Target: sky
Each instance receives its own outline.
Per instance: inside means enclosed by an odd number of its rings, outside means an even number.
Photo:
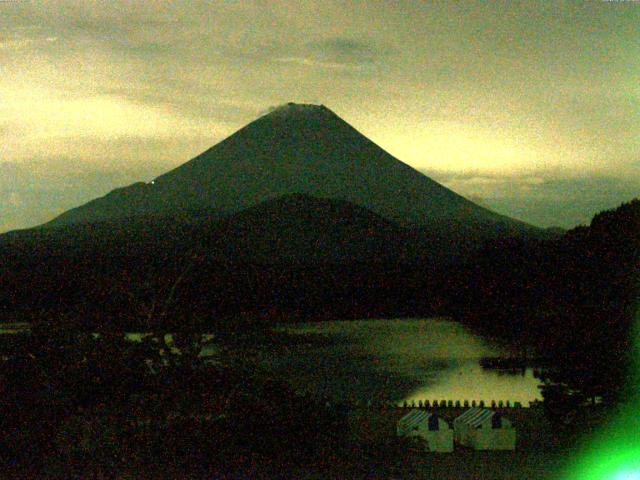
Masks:
[[[199,154],[276,105],[291,102],[324,104],[394,156],[462,195],[496,211],[543,227],[588,224],[594,214],[640,195],[640,1],[412,1],[274,0],[161,2],[0,0],[0,232],[37,225],[69,209],[134,181],[147,181]]]

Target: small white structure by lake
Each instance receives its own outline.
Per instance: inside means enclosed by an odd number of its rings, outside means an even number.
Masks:
[[[453,431],[449,426],[446,421],[440,418],[435,414],[427,412],[423,410],[413,410],[400,419],[397,426],[397,435],[400,436],[414,438],[422,438],[425,442],[428,450],[438,452],[453,452]]]
[[[471,408],[458,417],[454,420],[454,436],[456,443],[473,448],[477,450],[515,450],[516,442],[516,432],[511,422],[505,418],[499,413],[488,409],[478,408]]]

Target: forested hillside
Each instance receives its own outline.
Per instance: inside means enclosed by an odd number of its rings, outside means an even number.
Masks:
[[[624,387],[631,351],[631,331],[634,312],[637,307],[640,265],[640,201],[636,199],[613,210],[600,213],[593,218],[590,226],[574,228],[557,241],[504,240],[489,243],[467,264],[450,277],[448,290],[451,295],[449,309],[463,321],[487,333],[507,339],[523,349],[534,347],[539,353],[551,358],[556,367],[546,373],[552,384],[564,384],[586,397],[600,396],[611,399],[625,393]]]

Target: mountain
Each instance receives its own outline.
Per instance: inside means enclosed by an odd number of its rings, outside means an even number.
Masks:
[[[343,200],[323,199],[302,194],[292,194],[267,200],[240,212],[227,215],[216,215],[206,211],[192,212],[188,221],[174,215],[160,216],[137,215],[131,217],[10,232],[0,236],[0,255],[6,265],[10,254],[21,261],[40,257],[41,263],[53,258],[71,259],[77,253],[88,256],[87,261],[99,251],[111,258],[152,253],[156,256],[177,255],[186,252],[211,257],[223,261],[234,259],[269,264],[298,263],[308,264],[377,259],[413,259],[421,257],[417,232],[404,228],[389,220],[364,208]]]
[[[339,199],[358,205],[403,226],[419,227],[472,225],[496,233],[514,234],[538,231],[534,227],[498,214],[479,206],[446,188],[393,157],[324,106],[290,103],[259,118],[188,162],[148,183],[138,183],[115,190],[105,196],[64,213],[45,226],[54,226],[140,216],[181,216],[189,219],[195,212],[210,211],[222,214],[235,213],[267,200],[289,194],[304,194],[320,198]]]
[[[0,236],[0,317],[7,319],[40,319],[44,317],[78,320],[83,326],[125,325],[140,329],[140,321],[145,318],[144,307],[158,298],[166,298],[173,282],[182,277],[174,297],[171,319],[184,319],[187,312],[201,321],[250,313],[261,315],[266,311],[293,318],[316,316],[350,318],[418,312],[418,292],[427,291],[434,281],[433,267],[428,263],[432,255],[432,245],[417,233],[364,208],[346,201],[292,194],[268,200],[237,213],[220,216],[205,211],[193,213],[188,222],[174,216],[134,216],[129,218],[18,231]]]
[[[341,200],[323,199],[301,194],[292,194],[265,201],[255,206],[226,218],[217,230],[218,249],[229,251],[230,246],[235,249],[239,257],[250,258],[261,263],[272,263],[291,262],[309,264],[346,261],[399,258],[411,257],[410,244],[411,232],[377,214],[351,203]]]
[[[497,214],[472,203],[397,160],[323,106],[289,104],[259,118],[194,159],[150,182],[133,184],[67,212],[42,227],[0,235],[0,317],[7,319],[55,319],[96,328],[110,324],[140,329],[151,314],[148,309],[160,302],[170,302],[171,309],[156,322],[204,323],[253,315],[262,318],[353,318],[439,314],[450,268],[488,240],[511,236],[540,238],[544,231]]]

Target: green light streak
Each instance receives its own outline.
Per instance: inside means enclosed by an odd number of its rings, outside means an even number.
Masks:
[[[633,357],[632,362],[633,367],[629,377],[629,392],[630,398],[620,409],[605,430],[597,434],[587,442],[587,446],[582,450],[574,461],[569,464],[561,478],[569,480],[640,480],[640,345],[640,308],[636,308],[635,324],[633,333],[635,341],[632,353]]]

